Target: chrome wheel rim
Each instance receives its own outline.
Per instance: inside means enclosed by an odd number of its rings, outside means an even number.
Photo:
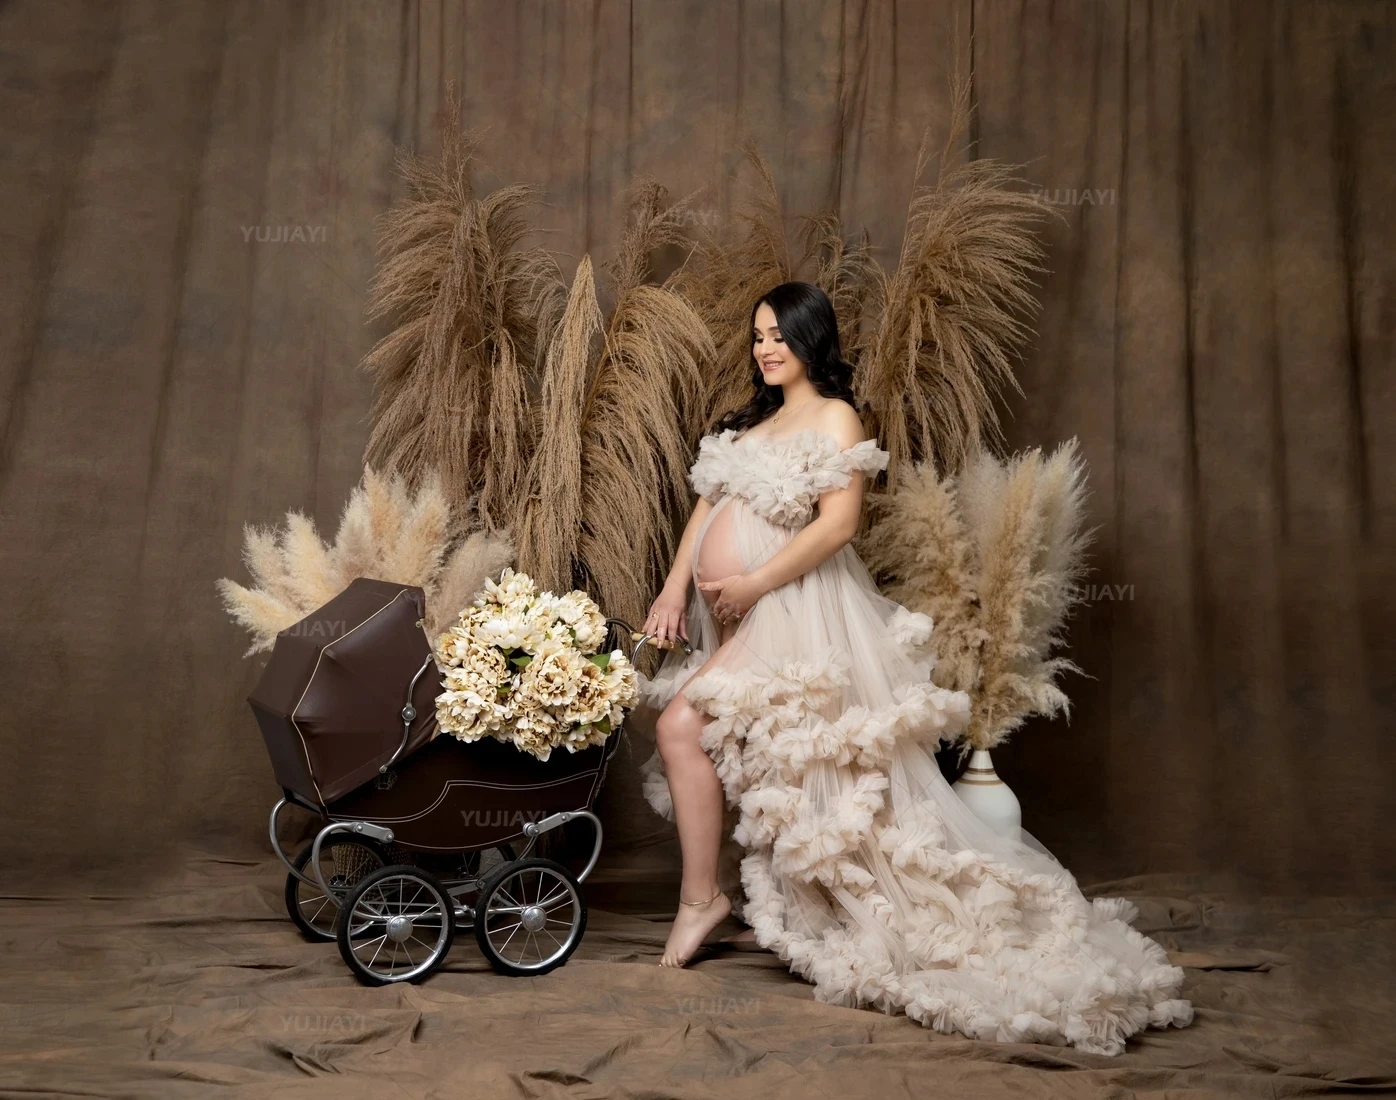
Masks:
[[[557,871],[544,867],[528,867],[506,875],[491,892],[485,909],[483,932],[495,954],[506,963],[521,970],[544,969],[567,955],[580,928],[582,911],[580,899],[572,883]]]
[[[428,883],[406,872],[387,875],[368,885],[356,900],[346,918],[349,922],[349,947],[357,963],[365,971],[384,981],[406,981],[430,971],[449,947],[449,923],[445,905],[449,903]]]

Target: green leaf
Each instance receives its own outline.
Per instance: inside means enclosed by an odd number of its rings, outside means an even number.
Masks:
[[[599,653],[588,657],[588,660],[595,664],[600,668],[604,669],[608,668],[610,653]]]
[[[527,666],[533,658],[529,655],[525,654],[524,655],[513,657],[509,659],[509,663],[521,668]]]

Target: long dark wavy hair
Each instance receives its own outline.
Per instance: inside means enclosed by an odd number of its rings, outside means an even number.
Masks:
[[[776,286],[759,297],[752,305],[748,328],[750,346],[756,312],[763,302],[771,306],[784,341],[798,359],[806,365],[807,377],[821,395],[827,398],[840,398],[856,406],[852,385],[854,367],[842,357],[835,311],[827,295],[820,287],[804,282],[786,282]],[[751,358],[753,394],[746,404],[721,417],[712,430],[714,434],[729,428],[741,431],[763,421],[783,404],[784,397],[781,385],[767,384],[753,351]]]

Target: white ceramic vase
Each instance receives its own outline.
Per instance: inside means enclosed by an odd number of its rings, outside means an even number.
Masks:
[[[989,750],[973,750],[968,767],[960,779],[952,786],[956,793],[971,811],[999,834],[1015,840],[1020,839],[1021,827],[1021,807],[1015,793],[996,775]]]

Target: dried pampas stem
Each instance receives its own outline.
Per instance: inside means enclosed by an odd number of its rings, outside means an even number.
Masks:
[[[365,462],[404,475],[412,487],[429,472],[439,472],[457,513],[471,499],[486,527],[501,528],[514,521],[534,443],[527,390],[561,309],[565,289],[555,261],[544,250],[519,248],[529,228],[524,213],[537,200],[538,188],[509,185],[478,199],[470,186],[468,170],[479,143],[479,134],[458,129],[459,101],[453,92],[448,98],[438,158],[399,153],[398,166],[407,183],[407,198],[380,218],[382,262],[370,289],[368,312],[371,319],[394,317],[397,326],[372,348],[362,365],[374,376],[377,389]]]
[[[529,469],[519,528],[521,549],[519,566],[543,589],[561,593],[571,589],[582,518],[582,420],[593,355],[593,343],[601,331],[603,319],[597,299],[590,256],[583,256],[576,272],[561,323],[546,354],[542,391],[541,440]]]
[[[728,243],[706,226],[700,227],[699,239],[689,263],[674,275],[673,286],[703,322],[717,351],[709,375],[703,420],[706,425],[748,400],[752,384],[751,338],[747,328],[752,303],[770,288],[793,278],[794,268],[786,241],[778,189],[772,171],[752,139],[743,142],[743,150],[758,179],[754,193],[740,204],[734,216],[743,233],[735,243]]]
[[[919,184],[929,162],[929,130],[922,140],[898,267],[892,276],[883,275],[869,299],[877,315],[857,363],[856,387],[869,408],[869,427],[891,454],[888,485],[895,487],[896,470],[904,463],[932,459],[939,470],[955,474],[971,452],[1000,439],[995,400],[1005,388],[1020,392],[1011,362],[1032,332],[1026,321],[1039,307],[1032,287],[1044,254],[1033,229],[1053,209],[1041,196],[1014,188],[1020,181],[1011,167],[989,159],[954,161],[971,119],[968,79],[957,77],[952,80],[953,109],[949,136],[941,151],[934,185]]]
[[[588,256],[580,263],[560,335],[549,355],[543,395],[546,446],[539,449],[529,475],[529,493],[520,538],[524,568],[543,586],[560,592],[576,586],[586,589],[609,614],[634,622],[642,618],[676,546],[672,517],[690,503],[685,473],[691,460],[691,410],[703,404],[703,368],[715,352],[701,319],[669,286],[648,286],[649,255],[660,246],[680,241],[685,202],[666,207],[663,188],[643,178],[630,191],[631,220],[616,258],[606,266],[615,283],[616,303],[603,328]],[[594,366],[590,352],[596,332],[602,337]]]
[[[828,295],[835,312],[843,358],[856,365],[863,356],[871,336],[869,319],[877,315],[882,271],[872,254],[871,242],[867,230],[863,230],[856,244],[851,244],[844,239],[841,223],[837,213],[830,211],[817,216],[803,216],[804,252],[799,270],[812,267],[811,281]]]

